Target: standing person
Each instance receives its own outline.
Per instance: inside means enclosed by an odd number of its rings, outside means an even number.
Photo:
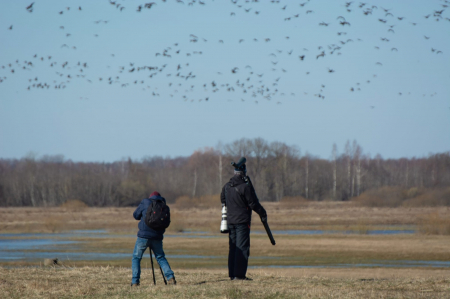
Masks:
[[[231,280],[252,280],[246,277],[249,256],[250,254],[250,231],[252,210],[256,212],[261,218],[267,218],[267,214],[265,210],[259,202],[254,189],[251,185],[246,182],[246,165],[244,163],[234,168],[234,176],[223,186],[221,194],[221,203],[227,207],[227,218],[229,234],[229,249],[228,264],[229,276]]]
[[[132,259],[132,279],[131,286],[139,286],[140,282],[140,275],[141,271],[140,264],[142,257],[148,246],[154,253],[157,261],[163,271],[168,283],[174,285],[176,284],[174,273],[171,269],[169,264],[166,260],[162,242],[165,229],[161,230],[155,230],[147,226],[145,222],[146,213],[153,200],[162,200],[166,202],[164,198],[157,191],[151,193],[149,198],[143,199],[133,214],[133,216],[136,220],[140,220],[138,226],[139,230],[137,234],[137,238]]]

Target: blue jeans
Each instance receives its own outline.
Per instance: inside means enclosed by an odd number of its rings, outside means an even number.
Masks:
[[[162,269],[167,280],[169,280],[174,277],[174,273],[171,269],[165,257],[165,254],[163,250],[162,240],[156,240],[141,238],[138,237],[135,246],[133,254],[132,263],[132,284],[139,284],[140,280],[140,276],[141,270],[140,263],[144,253],[148,246],[151,249],[155,255],[155,256],[158,263]]]

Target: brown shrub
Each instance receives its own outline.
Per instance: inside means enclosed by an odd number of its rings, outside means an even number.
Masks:
[[[400,187],[381,187],[383,188],[369,190],[363,193],[352,200],[364,206],[373,207],[396,207],[400,206],[411,207],[427,207],[446,206],[450,206],[450,188],[442,189],[420,189],[415,187],[408,189],[403,189]]]
[[[77,199],[70,199],[68,200],[62,204],[61,205],[60,207],[70,211],[83,211],[88,208],[88,205],[82,201]]]
[[[445,189],[441,189],[425,190],[421,192],[415,197],[407,199],[403,204],[404,206],[411,207],[416,207],[433,206],[431,207],[440,206],[450,206],[450,188]]]
[[[419,232],[424,234],[431,235],[450,235],[450,219],[441,217],[438,213],[434,213],[426,215],[424,217],[419,220],[418,228]]]
[[[296,203],[301,202],[305,202],[309,201],[305,198],[301,196],[296,196],[292,197],[290,196],[286,196],[282,198],[280,202],[285,203],[290,202],[294,202]]]
[[[54,233],[65,229],[65,220],[63,216],[61,215],[53,214],[49,214],[47,215],[46,215],[43,221],[43,227],[45,231],[50,231],[48,232]]]
[[[176,207],[182,209],[195,208],[205,209],[210,208],[220,208],[221,204],[220,203],[220,195],[203,195],[205,196],[191,198],[187,196],[182,196],[176,199],[175,204],[178,206]]]
[[[352,200],[357,202],[364,206],[373,207],[397,207],[401,205],[403,197],[402,191],[404,191],[399,187],[381,187],[383,188],[369,190],[363,193],[359,196]]]
[[[294,197],[284,197],[280,200],[279,204],[280,208],[292,208],[301,207],[307,205],[308,201],[307,199],[301,196],[296,196]]]
[[[404,199],[408,199],[413,198],[417,196],[423,192],[423,190],[420,190],[416,187],[411,187],[413,188],[403,190],[402,192],[402,196]]]
[[[370,228],[370,224],[368,220],[364,218],[357,220],[357,224],[354,230],[356,232],[359,234],[368,234],[369,231],[371,227]]]

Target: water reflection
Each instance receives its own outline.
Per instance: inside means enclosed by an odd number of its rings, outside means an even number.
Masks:
[[[80,242],[63,240],[45,239],[10,239],[4,240],[0,239],[0,255],[4,251],[31,250],[44,250],[49,249],[54,246],[61,245],[74,244]],[[0,260],[2,257],[0,256]]]
[[[82,244],[88,242],[86,238],[113,238],[122,237],[135,238],[137,234],[112,234],[105,230],[76,230],[67,232],[50,234],[33,234],[29,233],[21,234],[0,234],[0,262],[24,261],[29,262],[41,261],[45,258],[59,258],[62,262],[79,261],[101,261],[131,259],[131,253],[119,253],[81,252]],[[279,263],[284,263],[288,260],[293,261],[288,257],[252,256],[252,262],[256,264],[269,261],[273,265],[265,266],[251,266],[250,268],[345,268],[372,267],[395,267],[399,268],[418,267],[429,267],[450,268],[450,261],[416,261],[406,260],[394,261],[386,260],[370,261],[366,263],[314,265],[275,265]],[[334,234],[355,234],[355,231],[309,230],[274,230],[273,235],[311,235]],[[204,231],[187,231],[174,234],[169,233],[164,237],[175,238],[227,238],[226,235],[209,233]],[[366,231],[368,235],[414,234],[416,230],[394,229],[389,230],[379,229]],[[166,256],[171,259],[222,259],[226,260],[226,256],[172,254]],[[252,234],[265,234],[265,231],[252,231]],[[75,239],[80,238],[84,241],[79,241]]]
[[[100,261],[117,260],[130,259],[131,262],[132,252],[128,253],[107,253],[85,252],[69,252],[47,251],[32,252],[10,251],[0,251],[0,261],[9,261],[18,260],[30,262],[33,261],[41,261],[46,258],[59,258],[59,260],[63,262],[78,261]],[[224,258],[217,256],[188,255],[166,255],[167,258],[172,259],[213,259]]]

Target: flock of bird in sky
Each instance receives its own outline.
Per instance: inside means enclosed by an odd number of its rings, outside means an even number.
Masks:
[[[229,70],[218,70],[216,78],[206,77],[192,70],[190,58],[195,56],[200,57],[205,53],[201,50],[184,52],[179,42],[174,42],[148,56],[160,59],[164,59],[163,63],[153,64],[138,62],[127,62],[117,66],[116,72],[105,76],[94,77],[91,74],[89,61],[73,61],[77,46],[70,43],[71,32],[65,32],[64,19],[57,26],[64,34],[64,40],[61,44],[60,49],[67,49],[67,60],[57,61],[50,55],[37,54],[7,62],[0,62],[0,84],[7,84],[9,77],[21,72],[27,72],[28,76],[24,86],[25,90],[48,89],[58,90],[68,88],[73,80],[83,80],[92,84],[118,85],[124,88],[135,86],[149,91],[152,96],[160,96],[157,88],[151,87],[151,79],[163,77],[165,83],[171,91],[169,97],[179,97],[186,101],[208,101],[216,92],[223,91],[229,92],[244,101],[250,99],[257,103],[262,99],[269,100],[275,99],[278,104],[282,96],[296,96],[294,92],[279,89],[279,81],[289,74],[289,67],[279,65],[279,58],[282,56],[292,61],[292,65],[300,65],[308,60],[317,61],[342,55],[348,46],[363,41],[360,37],[348,35],[347,29],[354,25],[351,20],[351,14],[363,14],[379,24],[385,35],[379,38],[380,45],[374,45],[375,50],[388,48],[390,52],[399,52],[398,47],[388,45],[395,37],[397,26],[416,26],[418,22],[397,14],[393,10],[362,2],[351,1],[342,3],[343,10],[337,14],[335,20],[323,21],[316,25],[335,31],[337,38],[333,43],[298,49],[281,49],[267,53],[267,61],[262,61],[266,66],[266,71],[276,73],[276,76],[266,76],[265,72],[250,65],[230,65]],[[316,12],[308,7],[311,0],[301,3],[292,1],[285,5],[277,1],[270,1],[274,9],[279,9],[286,13],[283,21],[290,22]],[[218,47],[229,42],[238,45],[242,43],[259,43],[268,44],[274,42],[272,37],[247,39],[237,38],[233,41],[221,39],[211,40],[193,33],[186,37],[186,42],[194,44],[200,49],[203,43],[216,43]],[[132,6],[124,0],[109,1],[105,5],[122,13],[144,13],[165,4],[166,0],[141,4]],[[260,15],[261,11],[257,9],[259,0],[232,1],[233,10],[225,13],[232,19],[239,13]],[[450,22],[450,18],[445,16],[450,0],[441,0],[438,5],[421,17],[428,21],[445,23]],[[361,90],[363,84],[368,84],[377,78],[376,68],[383,67],[383,61],[373,61],[374,73],[371,78],[366,78],[347,86],[350,93]],[[33,70],[38,64],[54,69],[54,80],[43,82]],[[62,7],[56,13],[63,15],[70,13],[84,13],[84,8],[77,5],[72,7]],[[431,35],[424,35],[423,40],[430,43],[429,55],[446,55],[445,51],[432,46]],[[193,0],[189,1],[175,0],[181,5],[195,6],[200,5],[214,5],[213,2]],[[313,95],[325,100],[325,84],[320,84]],[[206,95],[201,98],[189,96],[196,89],[206,90]],[[23,8],[31,13],[38,8],[40,3],[36,1]],[[335,75],[339,70],[331,67],[321,71],[326,75]],[[109,20],[94,20],[95,24],[107,25]],[[14,23],[4,30],[14,31]],[[305,70],[303,74],[308,75],[314,70]],[[284,40],[289,40],[291,36],[285,36]],[[227,73],[227,77],[220,77]]]

